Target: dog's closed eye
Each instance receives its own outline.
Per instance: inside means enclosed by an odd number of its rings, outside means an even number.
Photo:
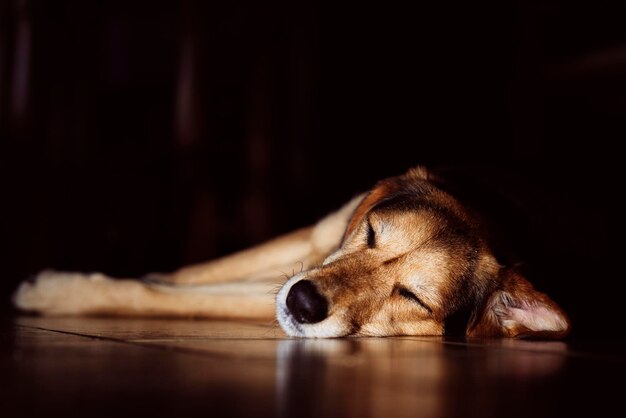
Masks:
[[[376,235],[374,230],[370,221],[368,219],[367,228],[367,244],[368,248],[375,248],[376,246]]]
[[[431,314],[432,314],[432,309],[429,308],[419,297],[409,290],[403,287],[399,287],[398,291],[399,295],[418,304],[426,310]]]

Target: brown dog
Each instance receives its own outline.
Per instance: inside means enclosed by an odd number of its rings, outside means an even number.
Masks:
[[[425,169],[418,167],[403,175],[381,181],[368,193],[357,197],[342,208],[314,225],[248,250],[208,263],[187,267],[168,275],[151,275],[145,280],[113,280],[101,274],[86,275],[74,273],[42,272],[35,281],[21,284],[14,298],[17,308],[47,314],[98,314],[264,318],[275,315],[286,333],[293,336],[314,337],[415,335],[439,335],[459,332],[469,336],[493,336],[559,338],[567,334],[570,325],[566,315],[550,298],[539,292],[516,271],[499,263],[479,217],[439,187],[437,182]],[[291,269],[300,262],[302,271],[281,284],[279,278],[281,269]],[[274,304],[272,288],[281,285]]]

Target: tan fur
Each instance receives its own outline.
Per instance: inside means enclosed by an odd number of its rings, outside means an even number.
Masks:
[[[466,331],[468,336],[542,337],[557,338],[564,336],[569,330],[569,320],[556,304],[513,270],[498,264],[481,234],[478,221],[451,196],[435,187],[428,172],[419,166],[404,175],[380,181],[368,194],[358,196],[342,208],[311,227],[305,228],[256,247],[213,261],[183,268],[173,273],[152,275],[150,281],[116,280],[100,274],[86,275],[75,273],[43,272],[32,282],[23,283],[14,296],[14,303],[21,309],[49,315],[80,315],[99,314],[221,317],[226,318],[267,318],[275,314],[288,335],[309,337],[334,337],[348,335],[440,335],[446,331],[447,321],[457,313],[470,312]],[[291,287],[302,280],[308,280],[328,304],[327,317],[315,323],[298,323],[286,303]],[[303,270],[285,282],[283,272],[299,269]],[[281,286],[275,301],[272,288]]]

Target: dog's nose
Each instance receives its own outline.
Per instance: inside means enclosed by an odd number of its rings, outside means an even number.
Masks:
[[[327,317],[328,311],[328,304],[325,298],[317,292],[315,285],[310,280],[301,280],[292,286],[287,296],[286,303],[289,310],[295,319],[300,323],[316,323],[321,321]]]

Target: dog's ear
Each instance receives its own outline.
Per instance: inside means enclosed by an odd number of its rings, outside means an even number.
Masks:
[[[555,339],[564,337],[570,331],[570,323],[568,317],[558,305],[546,295],[534,289],[531,283],[518,273],[504,268],[501,272],[501,286],[486,297],[481,307],[475,316],[467,331],[468,337],[506,337]]]

